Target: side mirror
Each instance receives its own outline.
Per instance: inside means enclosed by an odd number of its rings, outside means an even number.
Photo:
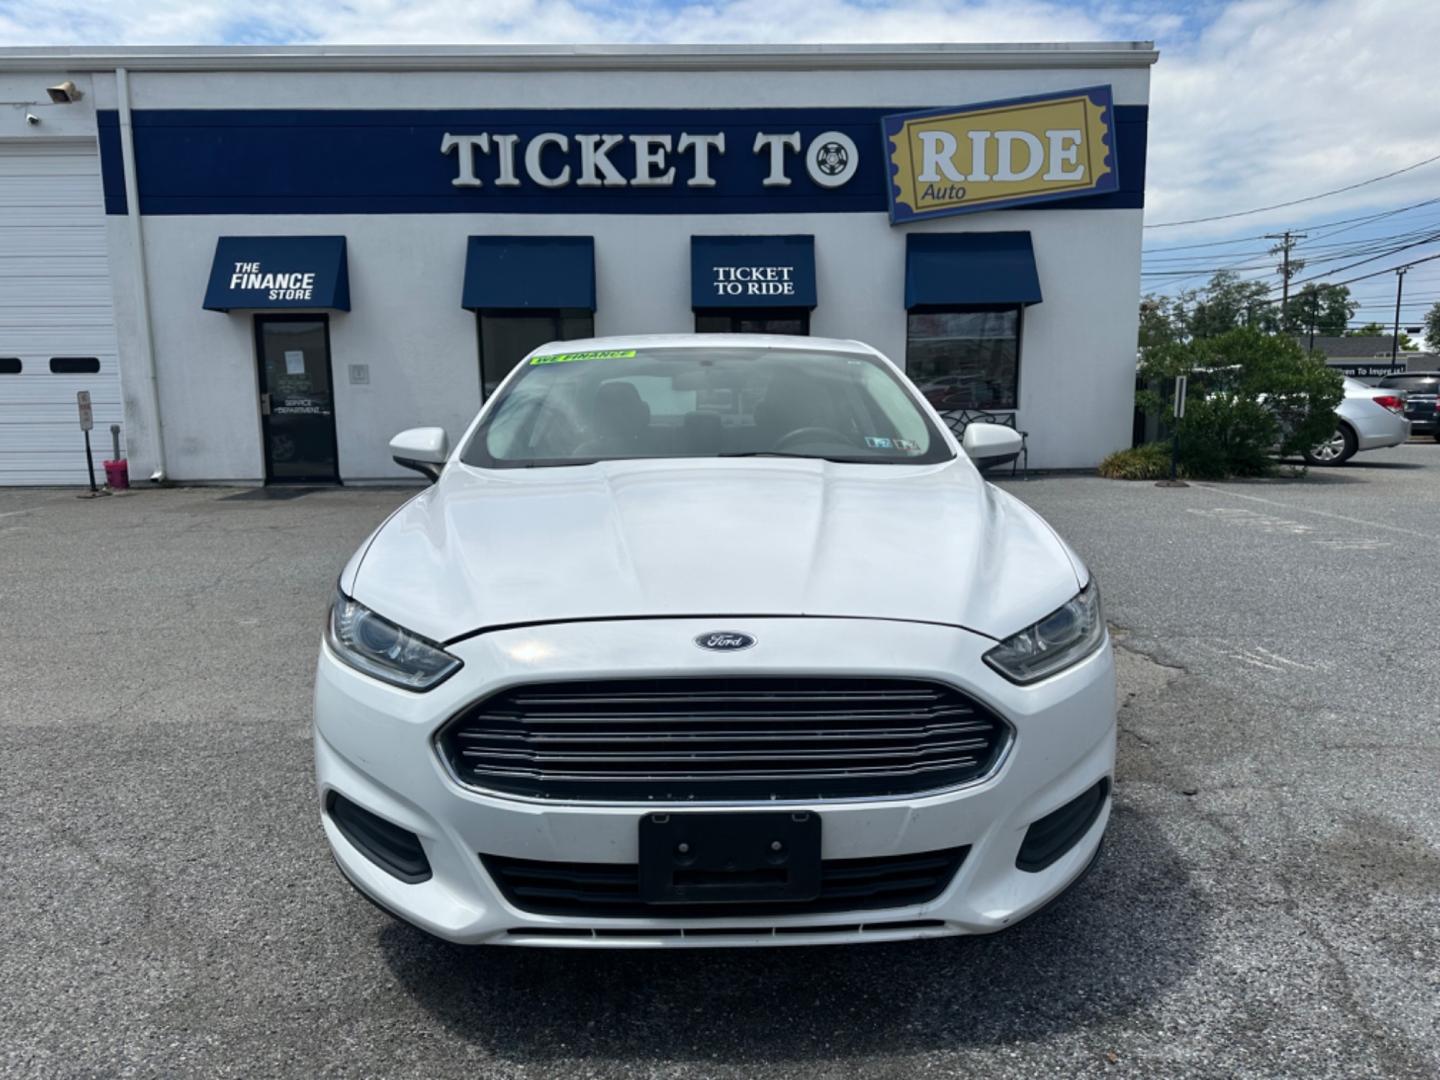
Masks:
[[[1022,438],[1016,430],[1003,425],[975,422],[967,425],[962,436],[962,448],[970,459],[977,461],[1010,457],[1020,453],[1022,446]]]
[[[406,468],[412,469],[425,475],[432,483],[438,480],[449,453],[448,437],[445,430],[439,427],[420,427],[403,431],[390,440],[389,446],[394,462]]]

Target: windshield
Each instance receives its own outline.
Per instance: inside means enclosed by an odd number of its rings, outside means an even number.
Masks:
[[[578,465],[604,460],[647,458],[780,456],[880,464],[922,464],[948,460],[954,455],[895,374],[873,355],[718,345],[714,348],[642,348],[587,351],[530,357],[504,389],[460,457],[468,465],[496,468]]]
[[[1382,388],[1391,389],[1400,389],[1419,394],[1434,393],[1440,384],[1440,377],[1433,375],[1410,375],[1388,376],[1382,379],[1379,384]]]

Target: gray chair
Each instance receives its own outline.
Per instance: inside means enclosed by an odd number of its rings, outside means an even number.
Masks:
[[[1017,475],[1017,468],[1021,470],[1022,477],[1028,480],[1028,431],[1017,429],[1015,412],[994,412],[977,409],[946,410],[940,414],[942,418],[958,438],[963,438],[964,429],[971,423],[988,423],[1011,427],[1021,436],[1021,448],[1020,453],[1009,458],[1012,468],[1012,477]],[[1006,459],[1000,458],[988,461],[979,467],[984,471],[1004,463]]]

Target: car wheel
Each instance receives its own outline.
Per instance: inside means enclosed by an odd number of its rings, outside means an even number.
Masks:
[[[1355,454],[1357,447],[1356,437],[1349,427],[1341,424],[1330,438],[1318,444],[1303,454],[1308,464],[1318,466],[1334,466],[1342,464]]]

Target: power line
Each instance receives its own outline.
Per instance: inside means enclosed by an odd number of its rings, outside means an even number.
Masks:
[[[1356,217],[1318,223],[1309,227],[1316,229],[1326,229],[1332,226],[1352,226],[1400,214],[1424,206],[1440,202],[1440,197],[1433,197],[1404,207]],[[1251,240],[1263,239],[1263,233],[1249,236],[1220,241],[1215,241],[1150,249],[1145,249],[1142,254],[1162,254],[1177,251],[1226,246]],[[1339,228],[1336,232],[1348,230]]]
[[[1314,201],[1349,191],[1391,178],[1440,160],[1440,154],[1431,157],[1400,169],[1353,184],[1297,199],[1243,211],[1185,220],[1143,225],[1147,229],[1174,227],[1237,218]]]
[[[1297,280],[1290,284],[1297,286],[1318,282],[1329,276],[1418,246],[1422,246],[1440,240],[1440,231],[1435,231],[1415,241],[1387,248],[1377,253],[1310,277]],[[1165,285],[1173,287],[1188,279],[1203,277],[1228,270],[1262,269],[1266,266],[1255,265],[1249,266],[1234,265],[1200,270],[1142,271],[1142,278],[1172,278]],[[1267,292],[1273,292],[1276,286],[1268,284],[1264,286]],[[1393,267],[1378,273],[1393,272]],[[1327,284],[1346,284],[1346,282],[1335,283],[1321,282]],[[1359,280],[1372,275],[1363,275]],[[1417,261],[1427,262],[1428,258]]]
[[[1185,245],[1180,245],[1155,249],[1143,249],[1141,254],[1152,253],[1166,253],[1176,251],[1223,246],[1264,238],[1261,234],[1237,238],[1231,240],[1217,241]]]
[[[1302,259],[1307,267],[1316,268],[1329,264],[1355,259],[1362,256],[1377,258],[1403,250],[1410,247],[1440,239],[1440,234],[1432,223],[1427,229],[1381,237],[1338,247],[1330,254],[1316,254],[1315,250],[1296,243],[1292,245],[1292,251]],[[1152,278],[1168,277],[1185,278],[1227,271],[1239,272],[1270,269],[1275,265],[1269,260],[1249,263],[1229,263],[1217,266],[1196,266],[1192,264],[1177,266],[1163,264],[1158,268],[1142,265],[1142,276]],[[1361,258],[1326,273],[1337,272],[1372,259]],[[1326,275],[1314,273],[1307,281],[1317,280]],[[1256,256],[1272,254],[1267,251],[1250,253]],[[1414,243],[1395,244],[1397,240],[1414,241]]]
[[[1329,243],[1296,243],[1293,248],[1308,264],[1318,265],[1383,251],[1397,241],[1404,241],[1426,236],[1440,225],[1440,220],[1430,220],[1411,228],[1400,232]],[[1142,258],[1142,265],[1149,274],[1152,267],[1167,267],[1183,272],[1201,269],[1216,257],[1216,253],[1162,256]],[[1234,258],[1245,259],[1273,255],[1272,248],[1263,248],[1231,253]],[[1223,268],[1239,270],[1262,269],[1269,265],[1268,261],[1254,265],[1242,265],[1238,263],[1226,263]]]
[[[1440,201],[1440,196],[1419,202],[1406,207],[1381,213],[1365,218],[1352,219],[1353,223],[1344,221],[1334,222],[1329,224],[1347,226],[1319,234],[1317,238],[1334,235],[1359,227],[1359,225],[1395,215]],[[1314,228],[1328,228],[1325,224]]]
[[[1392,273],[1400,273],[1409,271],[1412,267],[1426,263],[1440,258],[1440,253],[1423,257],[1398,267],[1390,267],[1380,270],[1374,271],[1338,282],[1325,283],[1337,286],[1348,285],[1354,282]],[[1269,300],[1268,303],[1274,303],[1274,300]],[[1267,287],[1273,289],[1273,286]]]
[[[1297,285],[1316,281],[1331,274],[1336,273],[1380,259],[1417,246],[1422,246],[1440,239],[1440,230],[1427,237],[1357,261],[1296,282]],[[1344,282],[1330,284],[1347,284]],[[1429,258],[1418,261],[1428,261]],[[1389,272],[1388,270],[1379,273]]]

